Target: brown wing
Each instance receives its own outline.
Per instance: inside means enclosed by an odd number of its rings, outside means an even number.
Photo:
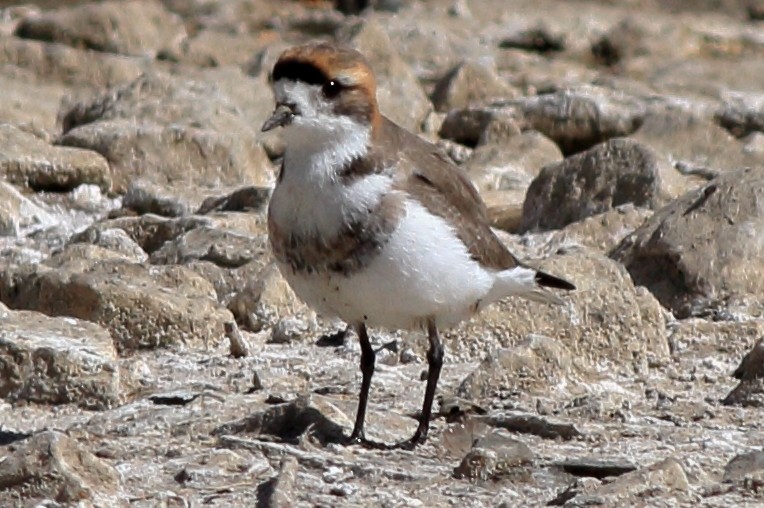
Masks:
[[[396,186],[414,195],[430,212],[443,218],[453,226],[459,237],[467,246],[473,258],[485,266],[497,270],[504,270],[520,265],[518,261],[506,248],[491,230],[485,205],[464,171],[448,161],[438,148],[383,118],[379,140],[379,147],[386,155],[394,154],[395,160],[390,160],[396,167]]]

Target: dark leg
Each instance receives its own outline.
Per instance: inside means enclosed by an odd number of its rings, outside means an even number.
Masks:
[[[375,353],[369,341],[365,324],[360,324],[355,326],[361,348],[361,357],[360,366],[362,374],[362,382],[355,424],[350,437],[350,442],[360,443],[365,442],[364,427],[364,423],[368,399],[372,376],[375,368]]]
[[[423,444],[426,441],[429,428],[429,424],[434,397],[443,361],[444,352],[434,320],[428,320],[428,337],[430,345],[427,356],[429,366],[427,383],[420,422],[414,435],[406,444],[412,448],[419,444]]]

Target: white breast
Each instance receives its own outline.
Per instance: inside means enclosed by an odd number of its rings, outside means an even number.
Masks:
[[[439,327],[449,327],[467,318],[474,312],[476,304],[489,292],[496,278],[496,274],[483,268],[474,260],[451,226],[443,219],[431,214],[416,201],[408,200],[405,207],[405,216],[382,252],[367,268],[348,277],[340,274],[315,274],[299,276],[292,274],[287,276],[297,293],[321,312],[333,315],[351,323],[363,321],[372,326],[380,326],[392,329],[407,329],[421,326],[426,318],[434,317]]]
[[[335,125],[332,130],[319,129],[314,126],[298,125],[289,127],[285,132],[285,140],[287,144],[282,177],[272,195],[270,213],[277,225],[286,233],[332,236],[341,228],[344,221],[362,208],[375,204],[390,185],[390,179],[380,175],[358,181],[353,186],[347,187],[338,181],[337,173],[354,159],[366,153],[369,140],[369,131],[354,122],[346,124]]]

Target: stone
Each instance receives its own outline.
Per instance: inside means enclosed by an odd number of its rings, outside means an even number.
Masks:
[[[743,358],[740,364],[732,376],[740,381],[738,385],[721,401],[726,405],[739,405],[745,407],[764,407],[764,339],[760,339],[753,347]]]
[[[748,476],[755,474],[761,475],[764,470],[764,451],[755,451],[737,455],[724,467],[723,482],[732,482],[740,480]]]
[[[578,245],[607,254],[619,244],[626,236],[630,234],[643,224],[654,212],[646,208],[637,207],[630,203],[612,208],[605,212],[591,216],[579,221],[569,224],[560,230],[554,232],[550,243],[558,245]]]
[[[36,77],[29,71],[10,65],[3,65],[3,74],[0,78],[0,88],[4,91],[3,100],[0,104],[0,123],[7,123],[13,125],[26,132],[43,134],[52,138],[57,132],[57,114],[62,101],[67,91],[66,87],[57,83],[37,83]],[[0,37],[0,48],[3,41]]]
[[[760,339],[746,355],[742,359],[740,364],[733,374],[734,378],[744,381],[759,378],[764,378],[764,339]]]
[[[52,318],[36,312],[22,311],[12,311],[0,304],[0,368],[4,373],[0,383],[0,397],[11,402],[26,401],[47,404],[64,404],[73,403],[88,409],[106,409],[118,403],[120,390],[120,379],[116,352],[110,335],[105,329],[95,324],[73,318]]]
[[[492,227],[510,232],[515,232],[519,231],[522,224],[523,205],[525,194],[524,190],[518,189],[515,190],[485,191],[481,192],[481,196],[486,206],[488,214],[488,218]]]
[[[557,229],[572,223],[628,203],[641,207],[656,208],[666,200],[662,186],[662,176],[654,152],[638,143],[625,138],[611,140],[580,154],[566,158],[562,162],[544,167],[528,188],[523,209],[523,231]]]
[[[275,326],[284,317],[307,312],[307,307],[296,296],[273,262],[264,267],[239,291],[235,294],[228,304],[228,308],[241,326],[250,331],[257,332],[270,326]]]
[[[201,189],[231,185],[263,183],[269,179],[273,168],[262,147],[254,141],[255,131],[249,119],[244,117],[233,102],[216,85],[158,74],[143,76],[129,84],[113,89],[94,99],[77,103],[63,113],[64,133],[59,142],[64,145],[90,149],[100,153],[110,161],[114,190],[123,193],[137,177],[165,187],[188,189],[196,193]]]
[[[610,255],[628,269],[635,282],[648,288],[664,306],[672,310],[677,317],[700,316],[723,308],[732,313],[739,308],[758,309],[764,288],[762,276],[762,243],[755,240],[764,222],[760,205],[764,188],[764,169],[749,169],[725,173],[701,188],[687,193],[659,210],[638,229],[624,239]],[[723,266],[717,266],[718,260],[724,260]]]
[[[103,249],[102,259],[90,254],[86,259],[76,254],[67,260],[65,250],[17,281],[6,293],[10,296],[5,303],[14,308],[37,311],[52,316],[68,316],[99,323],[109,331],[119,352],[135,349],[163,347],[183,344],[190,345],[217,344],[224,337],[224,324],[233,320],[232,314],[218,306],[214,289],[207,280],[180,266],[145,266],[114,257],[119,255]]]
[[[645,113],[645,107],[641,102],[623,94],[617,94],[605,89],[593,87],[584,87],[575,89],[567,89],[552,93],[527,97],[505,102],[504,107],[515,110],[525,126],[537,130],[556,142],[565,156],[581,152],[612,138],[627,136],[634,132],[640,125]]]
[[[484,135],[491,125],[495,125],[499,122],[509,126],[513,126],[512,133],[520,134],[521,126],[519,116],[516,112],[508,111],[495,107],[473,107],[464,109],[453,109],[448,112],[441,125],[437,134],[442,138],[473,147],[483,140]]]
[[[548,506],[566,506],[573,507],[586,505],[589,500],[593,505],[604,504],[604,499],[593,494],[602,485],[601,481],[594,478],[586,477],[581,478],[576,478],[565,490],[558,493],[557,497],[548,502]]]
[[[306,334],[307,329],[307,325],[303,320],[292,318],[287,318],[281,319],[272,327],[269,343],[278,344],[288,344],[297,340]],[[384,363],[383,358],[379,359]]]
[[[187,215],[196,203],[191,203],[181,195],[149,181],[139,179],[129,183],[122,201],[122,209],[133,212],[139,215],[148,214],[154,214],[166,217],[177,217]]]
[[[530,434],[546,439],[561,439],[567,441],[582,437],[583,434],[572,424],[528,414],[507,413],[509,414],[496,414],[474,417],[477,421],[498,429],[503,429],[515,433]]]
[[[202,203],[196,213],[203,215],[213,212],[237,211],[242,212],[264,212],[270,197],[271,191],[271,187],[247,186],[238,189],[227,195],[208,198]]]
[[[733,94],[729,94],[725,97],[723,102],[716,112],[714,118],[716,122],[735,136],[741,138],[754,132],[760,132],[764,131],[764,96],[760,93],[750,93],[738,92]]]
[[[61,43],[80,48],[120,54],[140,56],[155,56],[161,50],[178,44],[186,35],[182,20],[176,15],[166,10],[160,1],[154,0],[130,0],[90,3],[49,11],[23,19],[15,30],[18,37]]]
[[[0,37],[0,65],[9,64],[28,71],[44,83],[57,82],[68,84],[90,86],[98,88],[112,86],[134,80],[149,68],[149,61],[125,56],[75,49],[63,45],[11,37]]]
[[[673,458],[669,458],[653,464],[622,475],[612,482],[604,484],[601,488],[597,489],[596,494],[602,496],[612,496],[616,498],[632,495],[637,495],[647,489],[655,489],[659,487],[668,490],[687,491],[691,488],[683,467],[679,461]]]
[[[764,162],[764,158],[754,153],[746,153],[742,142],[736,139],[726,130],[710,119],[700,118],[692,114],[669,110],[664,112],[648,114],[640,127],[631,137],[652,150],[667,161],[673,161],[718,171],[734,170]],[[695,186],[701,186],[705,181],[696,177],[691,183]],[[679,195],[690,188],[686,188],[672,194]]]
[[[8,181],[16,185],[25,186],[37,191],[66,192],[84,184],[98,185],[102,190],[108,190],[110,186],[110,173],[108,161],[96,152],[74,148],[52,146],[33,135],[7,124],[0,124],[0,173]]]
[[[234,322],[225,323],[225,332],[230,344],[229,349],[231,355],[235,358],[240,358],[250,356],[251,352],[251,348],[248,342],[244,337],[239,329]],[[253,378],[253,389],[256,390],[262,389],[262,384],[256,371],[255,372]]]
[[[26,197],[13,186],[0,180],[0,237],[6,236],[15,237],[26,236],[53,226],[58,222],[53,215]]]
[[[0,464],[0,502],[6,506],[16,505],[11,499],[20,499],[53,500],[57,503],[73,504],[90,503],[94,506],[120,506],[120,474],[112,467],[94,455],[73,439],[60,432],[47,430],[39,433],[25,441],[15,444]]]
[[[349,29],[341,35],[340,40],[349,44],[363,54],[369,62],[375,74],[377,82],[377,97],[381,112],[399,125],[411,131],[420,132],[423,121],[432,108],[414,72],[402,59],[384,28],[378,22],[369,20]]]
[[[764,21],[764,3],[754,0],[749,2],[748,1],[747,12],[749,20],[754,21]]]
[[[237,33],[230,33],[217,29],[203,29],[183,40],[178,47],[164,52],[162,56],[168,59],[190,65],[205,67],[216,67],[232,65],[243,65],[249,62],[253,56],[278,39],[272,32],[264,32],[259,34]]]
[[[202,226],[190,230],[171,240],[166,242],[162,247],[151,254],[151,263],[156,264],[186,264],[194,260],[208,261],[225,268],[238,268],[255,260],[260,260],[262,264],[269,253],[267,238],[261,235],[249,235],[242,232],[207,226]]]
[[[294,505],[294,495],[293,491],[296,487],[298,467],[298,462],[296,458],[292,457],[287,457],[282,460],[279,472],[273,480],[272,486],[267,495],[264,503],[258,502],[258,504],[269,508],[288,508]]]
[[[465,61],[452,69],[436,84],[432,97],[433,104],[437,111],[446,112],[455,108],[466,108],[473,105],[486,104],[494,100],[515,98],[519,96],[519,91],[514,88],[499,77],[495,69],[476,63]]]
[[[526,190],[532,180],[541,170],[545,166],[562,161],[562,155],[559,149],[552,141],[536,131],[525,131],[507,139],[481,143],[472,153],[463,166],[477,187],[479,191],[490,190]]]
[[[630,461],[625,459],[605,459],[598,457],[585,457],[583,458],[567,459],[563,461],[555,463],[555,466],[560,468],[564,471],[578,477],[591,477],[599,479],[619,476],[636,470],[637,466]]]
[[[198,227],[212,226],[213,222],[209,218],[198,216],[193,216],[174,218],[166,218],[151,214],[147,214],[139,216],[128,216],[115,218],[97,222],[93,224],[81,232],[73,235],[70,240],[73,243],[77,242],[99,244],[101,236],[108,230],[117,229],[121,230],[146,253],[150,254],[158,250],[167,242],[171,241],[185,233]]]
[[[268,435],[287,440],[297,438],[309,430],[323,440],[340,440],[343,435],[343,427],[336,420],[349,422],[348,418],[335,407],[328,398],[316,395],[301,395],[292,401],[279,404],[236,421],[224,424],[214,429],[212,435],[217,436],[244,434]]]
[[[538,346],[539,360],[549,353],[565,351],[558,344],[564,344],[575,369],[600,369],[606,363],[616,370],[626,372],[644,372],[649,361],[668,359],[669,353],[664,315],[659,302],[644,288],[635,287],[627,271],[619,264],[598,253],[581,248],[570,250],[549,258],[543,263],[530,263],[545,271],[563,277],[576,285],[577,289],[565,295],[566,304],[560,306],[544,305],[517,298],[508,298],[489,306],[462,327],[456,337],[485,337],[491,347],[510,347],[532,334],[551,338],[538,341],[521,354],[528,354]],[[482,358],[487,342],[470,340],[453,343],[450,351],[459,358]],[[567,386],[574,390],[583,387],[573,382]],[[525,393],[521,392],[515,396],[524,397]]]
[[[454,472],[456,477],[485,480],[489,479],[496,480],[511,478],[516,480],[529,477],[531,473],[529,469],[533,464],[535,458],[531,449],[524,443],[510,437],[508,432],[501,430],[494,430],[476,439],[471,449]]]
[[[570,357],[564,345],[554,339],[538,335],[531,335],[514,347],[490,352],[475,370],[461,382],[456,395],[472,400],[482,400],[493,397],[501,391],[519,391],[532,395],[542,395],[548,391],[548,387],[563,382],[572,369]]]
[[[497,467],[498,458],[496,452],[487,449],[479,448],[472,448],[464,457],[460,463],[454,470],[454,476],[459,479],[469,479],[473,481],[478,480],[485,481],[493,478]]]

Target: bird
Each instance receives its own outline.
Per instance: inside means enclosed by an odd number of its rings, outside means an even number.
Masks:
[[[276,107],[261,129],[266,132],[281,126],[285,150],[268,207],[267,231],[275,262],[294,293],[320,315],[341,319],[356,331],[360,344],[361,386],[353,431],[346,439],[349,444],[381,445],[366,438],[365,419],[375,359],[367,327],[395,330],[424,330],[429,340],[427,383],[418,425],[412,438],[388,447],[411,449],[427,441],[433,402],[445,354],[438,331],[455,326],[496,301],[512,295],[555,305],[564,302],[555,290],[572,291],[576,286],[567,280],[530,267],[518,260],[505,246],[490,227],[486,206],[466,173],[447,158],[438,147],[394,123],[381,113],[376,95],[376,78],[369,63],[359,51],[336,43],[314,42],[288,48],[278,58],[269,76]]]

